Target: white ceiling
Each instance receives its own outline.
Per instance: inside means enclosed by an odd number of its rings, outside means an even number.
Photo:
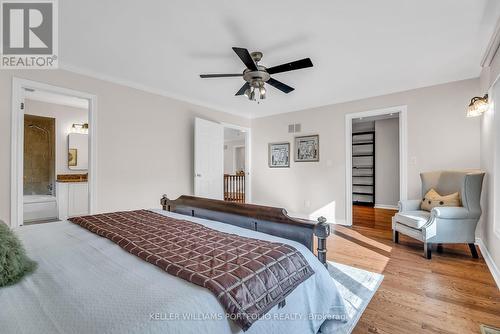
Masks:
[[[60,50],[62,67],[101,77],[247,117],[257,117],[341,102],[479,76],[481,59],[500,13],[499,0],[326,0],[304,1],[292,0],[254,1],[214,0],[152,0],[148,1],[126,0],[59,0],[60,26]],[[239,73],[245,68],[232,50],[232,46],[245,47],[252,51],[258,50],[264,53],[262,64],[268,67],[307,57],[312,58],[313,68],[273,75],[277,79],[297,89],[288,96],[269,86],[267,100],[260,104],[233,95],[243,84],[242,78],[199,79],[199,73]]]

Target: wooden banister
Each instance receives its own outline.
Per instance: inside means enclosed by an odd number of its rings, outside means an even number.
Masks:
[[[228,174],[224,174],[224,199],[225,201],[241,203],[245,203],[245,173],[238,173],[234,175]]]

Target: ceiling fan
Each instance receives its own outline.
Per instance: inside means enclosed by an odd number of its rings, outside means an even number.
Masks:
[[[243,95],[247,96],[249,100],[255,101],[257,94],[261,100],[266,98],[266,92],[265,83],[270,85],[287,94],[295,89],[275,79],[271,78],[272,74],[280,73],[305,68],[312,67],[313,65],[309,57],[299,60],[268,68],[258,64],[263,56],[262,52],[254,52],[250,53],[247,49],[243,48],[233,47],[234,51],[246,66],[246,69],[241,74],[200,74],[201,78],[241,77],[243,77],[246,82],[235,95]]]

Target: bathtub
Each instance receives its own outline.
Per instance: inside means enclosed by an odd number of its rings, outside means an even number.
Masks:
[[[51,195],[24,195],[23,202],[24,222],[30,222],[43,220],[47,220],[58,219],[58,215],[57,198]]]

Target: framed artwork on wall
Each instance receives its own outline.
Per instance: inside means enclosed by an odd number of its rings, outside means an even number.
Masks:
[[[269,156],[268,158],[269,168],[277,168],[290,167],[290,142],[284,142],[282,143],[270,143],[268,151]]]
[[[68,166],[71,167],[77,166],[78,160],[78,153],[77,149],[74,148],[70,148],[68,151]]]
[[[295,155],[294,160],[297,162],[312,162],[319,161],[319,135],[312,135],[310,136],[303,136],[295,137]]]

